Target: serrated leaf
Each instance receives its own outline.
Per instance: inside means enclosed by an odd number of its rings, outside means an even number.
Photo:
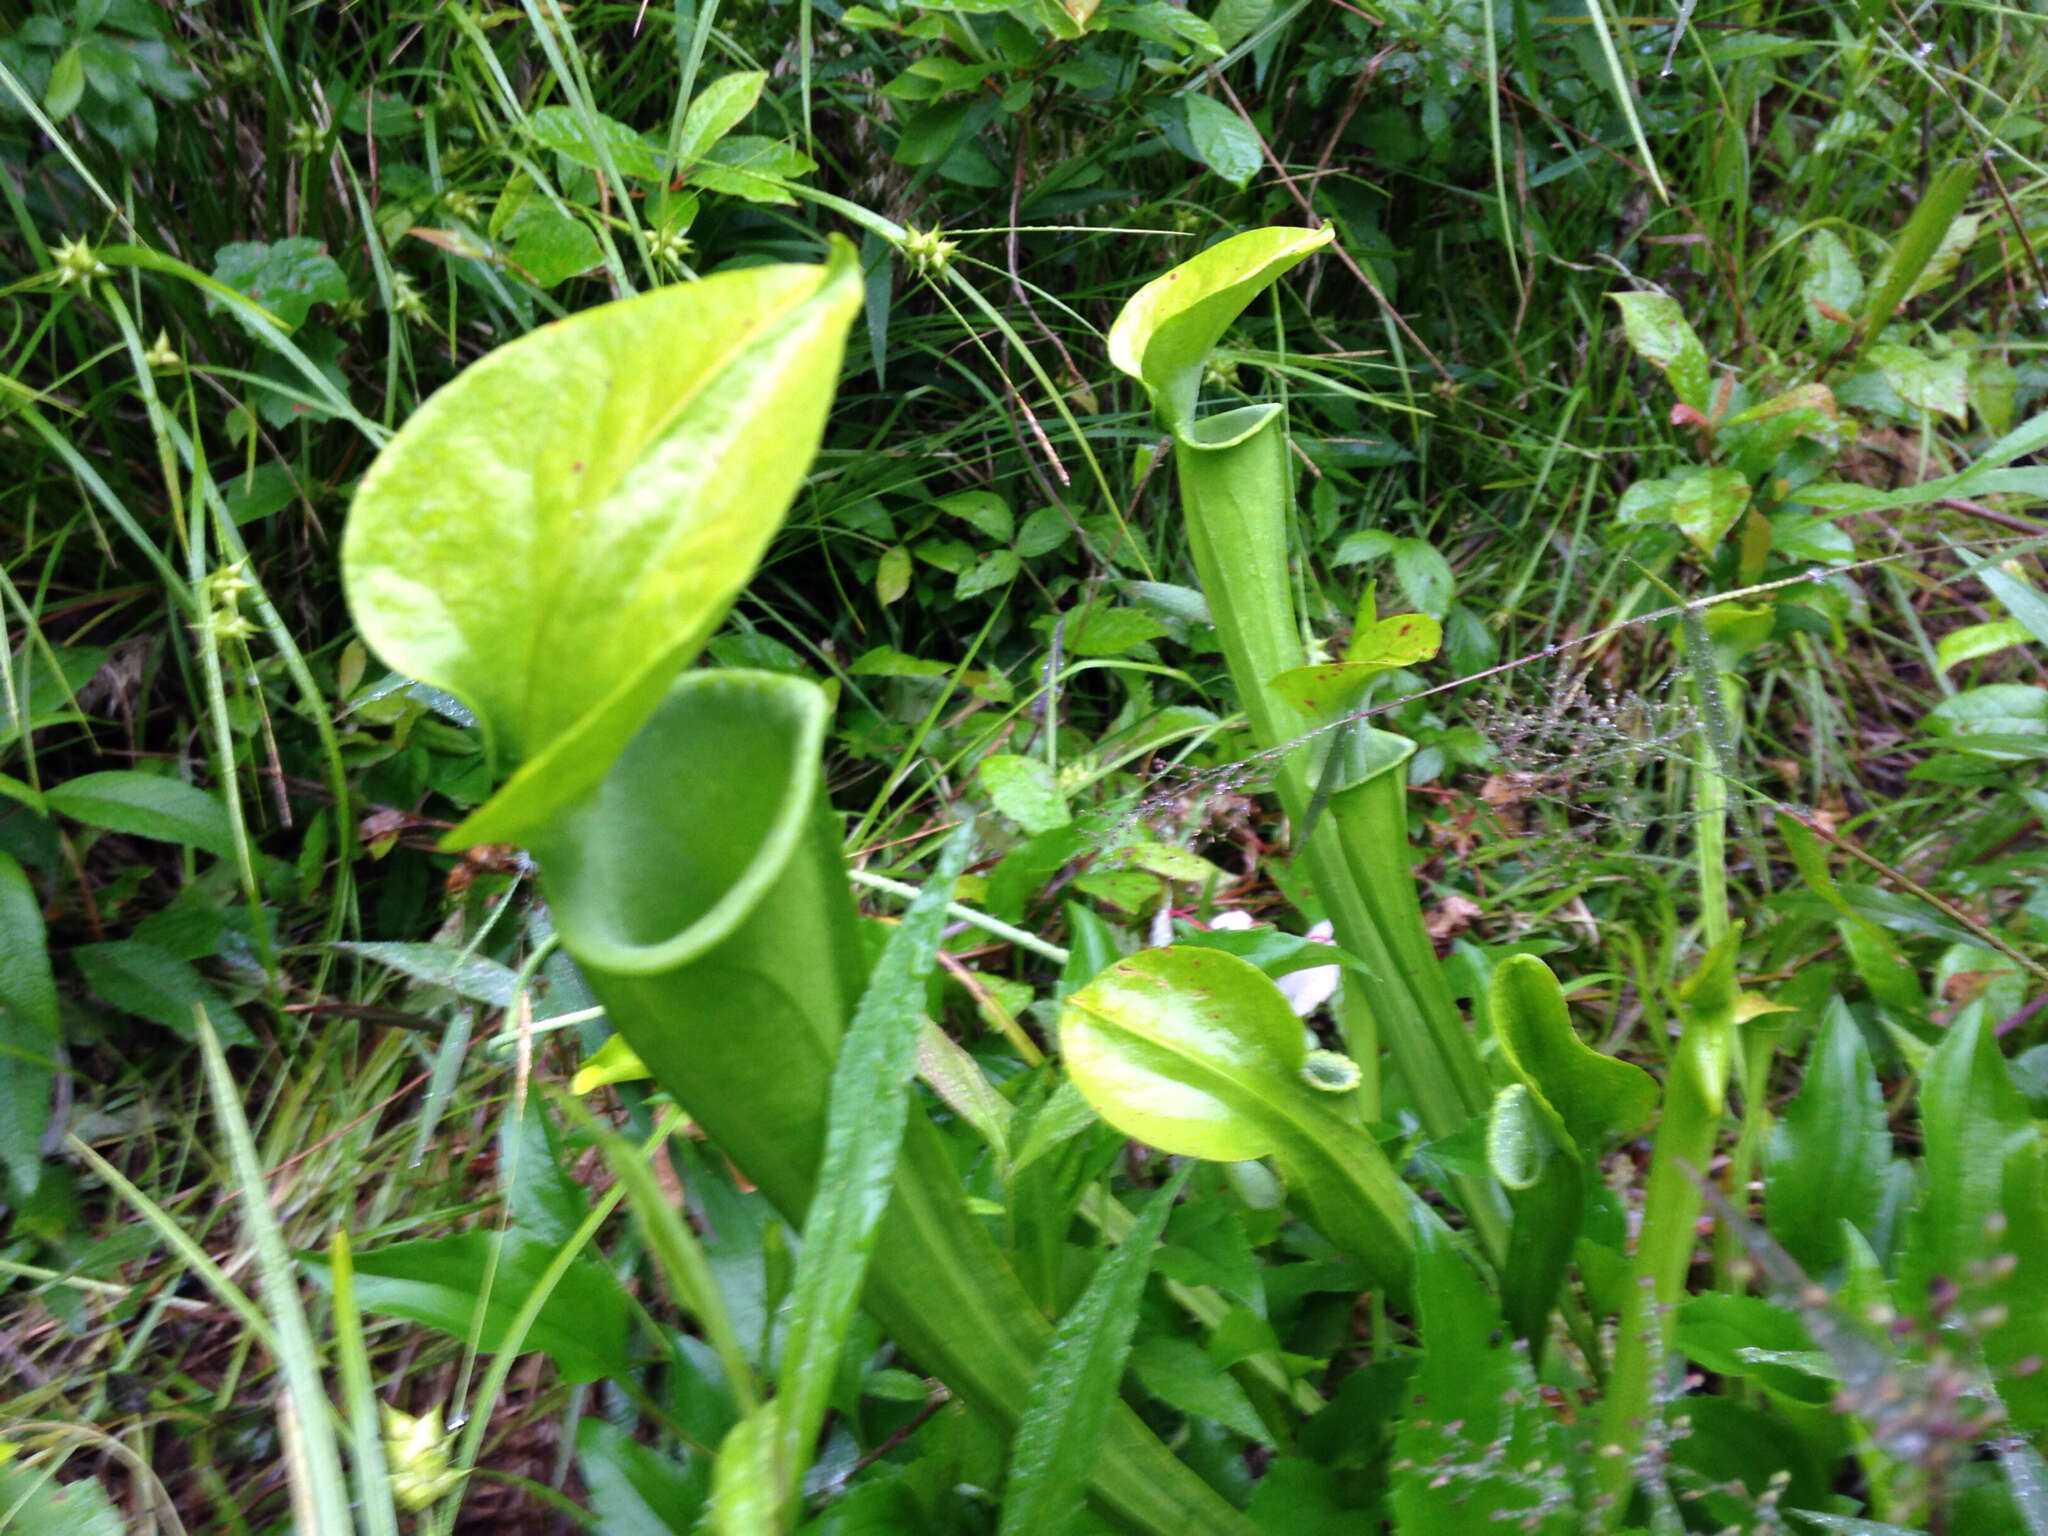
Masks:
[[[1674,477],[1638,481],[1629,487],[1616,510],[1617,521],[1624,524],[1670,523],[1703,552],[1712,552],[1749,505],[1752,487],[1740,471],[1727,467],[1697,467]]]
[[[313,303],[343,304],[350,296],[345,274],[320,242],[310,237],[296,236],[269,243],[233,243],[217,249],[212,276],[216,281],[245,295],[277,317],[287,331],[305,322]],[[209,314],[227,306],[210,293],[204,301]]]
[[[1705,417],[1712,405],[1709,357],[1678,301],[1668,295],[1653,293],[1609,294],[1621,312],[1628,341],[1638,355],[1665,374],[1679,400]]]
[[[1993,1253],[1997,1239],[1990,1218],[2001,1212],[2007,1155],[2032,1143],[2036,1134],[2027,1105],[2015,1086],[2000,1052],[1996,1031],[1980,1003],[1963,1010],[1926,1064],[1919,1099],[1925,1193],[1911,1223],[1912,1238],[1901,1266],[1916,1304],[1937,1277],[1960,1283],[1971,1273],[1971,1265]]]
[[[187,1040],[195,1038],[194,1006],[203,1007],[225,1045],[249,1045],[255,1039],[225,999],[185,959],[170,951],[140,940],[130,939],[73,947],[72,955],[91,991],[123,1011],[156,1022]]]
[[[47,808],[88,825],[134,836],[193,846],[223,859],[233,859],[237,853],[228,814],[218,796],[178,780],[131,770],[107,770],[79,776],[49,788],[43,793]]]
[[[1766,1163],[1764,1208],[1767,1225],[1780,1244],[1810,1273],[1818,1275],[1845,1258],[1843,1220],[1870,1234],[1883,1200],[1891,1149],[1883,1097],[1862,1033],[1840,999],[1831,999],[1821,1028],[1809,1048],[1801,1087],[1774,1124]]]
[[[594,234],[583,221],[541,200],[529,199],[505,222],[506,258],[544,290],[600,265],[603,254]]]
[[[1010,1472],[1005,1488],[999,1536],[1034,1536],[1060,1530],[1079,1512],[1100,1441],[1115,1402],[1153,1252],[1173,1206],[1193,1169],[1185,1166],[1148,1200],[1115,1252],[1101,1263],[1082,1296],[1061,1320],[1031,1382],[1012,1446]]]
[[[584,169],[603,171],[604,163],[574,108],[560,104],[530,113],[524,121],[525,130],[541,145]],[[600,142],[609,155],[613,168],[621,175],[652,180],[666,175],[662,157],[635,129],[606,115],[592,111],[590,115]]]
[[[965,600],[999,588],[1007,587],[1019,574],[1021,563],[1016,551],[1007,548],[987,551],[957,577],[953,595],[956,600]]]
[[[423,984],[445,988],[464,998],[493,1007],[510,1007],[514,1000],[516,975],[509,967],[487,957],[431,944],[393,941],[339,942],[331,947],[393,969]]]
[[[1867,348],[1865,359],[1877,367],[1902,400],[1912,406],[1950,416],[1960,423],[1968,420],[1967,359],[1960,351],[1936,358],[1912,346],[1891,342],[1879,342]]]
[[[374,462],[358,491],[343,540],[343,576],[352,614],[365,639],[393,669],[454,694],[479,715],[500,765],[521,764],[511,783],[449,838],[450,846],[512,840],[593,785],[717,624],[765,549],[809,466],[835,385],[847,331],[862,299],[858,262],[842,240],[825,267],[765,266],[727,272],[583,312],[504,345],[432,395]]]
[[[1426,1346],[1420,1366],[1404,1391],[1405,1412],[1396,1436],[1390,1499],[1399,1536],[1494,1536],[1506,1526],[1559,1536],[1583,1528],[1565,1468],[1562,1428],[1542,1404],[1523,1343],[1501,1328],[1492,1297],[1471,1264],[1455,1250],[1451,1236],[1433,1215],[1418,1215],[1415,1225],[1419,1330]]]
[[[1007,544],[1012,540],[1015,525],[1012,510],[1003,498],[991,492],[977,490],[958,493],[941,498],[935,504],[943,513],[960,518],[994,541]]]
[[[40,908],[28,876],[12,855],[0,850],[0,1166],[19,1198],[32,1194],[40,1181],[42,1139],[49,1120],[60,1030],[57,999]]]
[[[1052,769],[1041,760],[1014,754],[993,754],[983,760],[976,771],[994,806],[1032,836],[1070,824],[1072,817]]]

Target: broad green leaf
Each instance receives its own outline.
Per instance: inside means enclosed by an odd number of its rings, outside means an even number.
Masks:
[[[80,45],[74,44],[62,52],[51,66],[43,97],[43,109],[53,119],[61,119],[70,115],[76,108],[84,92],[86,78]]]
[[[1184,433],[1191,425],[1207,355],[1246,306],[1284,272],[1335,237],[1328,225],[1319,229],[1269,228],[1248,231],[1223,241],[1142,287],[1126,304],[1112,326],[1108,340],[1110,358],[1117,368],[1146,385],[1158,418],[1171,432]]]
[[[1455,576],[1447,560],[1433,545],[1422,538],[1397,538],[1391,551],[1396,579],[1409,601],[1425,615],[1441,620],[1447,612],[1455,584]]]
[[[480,1348],[487,1354],[499,1347],[527,1295],[535,1288],[555,1254],[556,1246],[516,1228],[501,1233],[476,1231],[394,1244],[354,1255],[357,1304],[364,1313],[408,1318],[461,1339],[467,1337],[488,1280]],[[615,1278],[600,1265],[580,1259],[571,1264],[541,1308],[525,1338],[524,1348],[546,1355],[571,1384],[626,1373],[630,1364],[627,1348],[628,1299]],[[324,1288],[332,1278],[325,1254],[301,1253],[304,1272]]]
[[[1547,966],[1533,955],[1515,955],[1495,966],[1489,989],[1489,1009],[1497,1042],[1511,1069],[1556,1112],[1576,1146],[1588,1156],[1597,1157],[1614,1141],[1633,1132],[1647,1121],[1658,1103],[1656,1082],[1640,1067],[1603,1054],[1584,1044],[1572,1026],[1563,991]]]
[[[1020,558],[1012,549],[999,549],[986,552],[978,557],[972,566],[960,573],[955,583],[954,598],[959,601],[979,596],[986,592],[1006,587],[1017,577],[1021,566]]]
[[[523,127],[537,142],[576,165],[596,172],[604,169],[603,158],[590,139],[576,111],[568,106],[551,106],[528,114]],[[664,175],[664,158],[635,129],[601,113],[592,112],[591,118],[614,169],[621,175],[653,180]]]
[[[814,162],[786,143],[756,136],[737,136],[720,141],[688,172],[691,184],[761,204],[792,205],[795,200],[786,187],[789,178],[800,176],[815,168]]]
[[[502,963],[481,955],[467,954],[440,945],[391,941],[337,942],[332,948],[386,966],[426,985],[445,988],[468,1000],[499,1008],[513,1006],[516,974]]]
[[[2026,642],[2032,632],[2015,618],[1968,625],[1944,634],[1935,646],[1937,667],[1944,672],[1963,664]]]
[[[1006,1164],[1009,1156],[1008,1129],[1013,1115],[1012,1106],[988,1079],[977,1060],[928,1019],[920,1027],[917,1048],[917,1074],[955,1114],[970,1125],[996,1155],[999,1163]]]
[[[791,1505],[816,1442],[883,1212],[888,1202],[908,1117],[926,981],[933,967],[953,888],[975,844],[971,817],[949,837],[935,871],[891,932],[850,1021],[833,1067],[823,1155],[817,1175],[818,1190],[804,1222],[802,1248],[792,1294],[780,1376],[776,1456],[782,1503]]]
[[[41,909],[25,871],[11,854],[0,850],[0,1169],[11,1182],[17,1198],[33,1194],[41,1178],[41,1139],[49,1122],[60,1022]]]
[[[1774,1124],[1765,1170],[1764,1212],[1770,1232],[1803,1268],[1816,1275],[1844,1260],[1843,1220],[1869,1235],[1883,1200],[1892,1153],[1884,1100],[1862,1033],[1845,1004],[1832,998],[1822,1026],[1810,1046],[1801,1087]]]
[[[1968,409],[1966,357],[1960,351],[1936,358],[1910,345],[1882,341],[1867,348],[1865,359],[1878,368],[1903,401],[1920,409],[1945,414],[1960,423],[1967,421]]]
[[[580,219],[537,198],[528,198],[507,221],[503,230],[508,260],[542,290],[552,288],[569,278],[601,265],[603,253],[592,230]]]
[[[1499,1326],[1499,1313],[1484,1283],[1434,1215],[1418,1215],[1415,1225],[1419,1330],[1425,1346],[1420,1366],[1404,1390],[1404,1407],[1392,1464],[1391,1502],[1397,1536],[1495,1536],[1505,1528],[1546,1533],[1576,1532],[1583,1527],[1565,1470],[1564,1430],[1540,1399],[1525,1345]]]
[[[1677,528],[1696,548],[1711,553],[1751,502],[1751,486],[1741,471],[1728,467],[1696,467],[1673,477],[1637,481],[1624,493],[1615,516],[1621,524],[1668,523]]]
[[[60,1032],[57,996],[52,975],[41,908],[27,874],[12,854],[0,849],[0,1006],[53,1044]]]
[[[1131,1369],[1147,1391],[1178,1411],[1213,1421],[1251,1441],[1272,1445],[1272,1433],[1258,1416],[1246,1392],[1228,1372],[1218,1367],[1199,1343],[1186,1338],[1155,1337],[1138,1342],[1131,1355]]]
[[[1621,312],[1628,341],[1638,355],[1665,374],[1679,400],[1705,417],[1712,407],[1709,357],[1676,298],[1656,293],[1609,294]]]
[[[703,1457],[691,1455],[679,1459],[665,1456],[633,1439],[629,1430],[588,1413],[576,1422],[577,1475],[585,1489],[597,1536],[687,1536],[708,1496],[708,1464]]]
[[[1096,607],[1077,624],[1070,623],[1065,632],[1064,645],[1069,654],[1077,656],[1101,656],[1120,655],[1169,633],[1167,625],[1149,611],[1131,607]]]
[[[1256,132],[1236,110],[1196,90],[1184,96],[1189,136],[1204,164],[1234,186],[1244,188],[1261,167],[1262,157]]]
[[[499,348],[429,398],[375,461],[359,489],[343,540],[343,575],[352,613],[366,640],[394,669],[455,694],[482,719],[500,766],[521,765],[502,793],[449,837],[450,847],[513,839],[593,784],[717,624],[751,573],[800,485],[822,431],[848,329],[862,297],[853,248],[837,241],[826,266],[764,266],[732,271],[586,311]]]
[[[1001,496],[985,491],[967,491],[941,498],[934,504],[944,513],[962,519],[991,539],[1000,543],[1010,543],[1014,532],[1014,515],[1008,503]]]
[[[1977,238],[1982,222],[1976,215],[1960,214],[1952,219],[1923,270],[1909,288],[1906,297],[1910,299],[1932,291],[1949,277]]]
[[[1290,1187],[1328,1237],[1388,1283],[1399,1285],[1406,1275],[1409,1195],[1376,1145],[1334,1107],[1333,1087],[1310,1058],[1303,1026],[1274,982],[1255,966],[1219,950],[1179,945],[1149,949],[1109,966],[1062,1002],[1060,1044],[1069,1078],[1105,1120],[1125,1134],[1175,1154],[1231,1162],[1273,1155]]]
[[[1851,319],[1865,289],[1856,261],[1840,237],[1830,229],[1819,229],[1809,236],[1805,251],[1805,272],[1800,291],[1808,309],[1807,324],[1821,347],[1832,352],[1848,337]]]
[[[1271,981],[1254,966],[1217,950],[1178,945],[1148,950],[1114,964],[1064,1000],[1059,1041],[1069,1077],[1103,1118],[1126,1134],[1176,1155],[1235,1161],[1271,1155],[1278,1139],[1268,1105],[1315,1093],[1299,1078],[1306,1056],[1303,1026]]]
[[[1751,1380],[1778,1398],[1817,1406],[1831,1401],[1839,1390],[1838,1368],[1825,1352],[1817,1349],[1804,1324],[1794,1313],[1761,1297],[1709,1291],[1680,1303],[1673,1340],[1679,1352],[1718,1375]]]
[[[129,770],[105,770],[79,776],[45,790],[44,799],[49,809],[91,826],[139,837],[190,845],[224,859],[234,859],[236,850],[228,814],[218,796],[176,779]]]
[[[213,279],[256,302],[278,319],[287,331],[304,323],[314,303],[344,304],[351,295],[343,270],[317,239],[298,235],[271,243],[237,243],[216,250]],[[209,314],[225,306],[209,293],[205,301]]]
[[[2014,620],[2021,624],[2032,638],[2043,645],[2048,645],[2048,598],[2013,570],[1997,564],[1987,564],[1974,572],[1987,588],[2006,608]]]
[[[2015,761],[2048,753],[2048,691],[2038,686],[2014,683],[1986,685],[1947,697],[1923,717],[1923,729],[1962,750],[1992,760]]]
[[[1972,1263],[1986,1258],[1997,1246],[1993,1214],[2002,1212],[2006,1158],[2017,1149],[2034,1144],[2037,1135],[2027,1107],[2001,1056],[1997,1035],[1981,1004],[1972,1004],[1959,1015],[1928,1062],[1922,1080],[1919,1102],[1925,1193],[1911,1225],[1911,1240],[1902,1266],[1915,1306],[1938,1277],[1960,1283],[1968,1277]]]
[[[76,946],[70,951],[91,991],[121,1010],[160,1024],[187,1040],[194,1038],[193,1006],[203,1006],[225,1044],[252,1045],[255,1039],[229,1004],[200,975],[191,963],[169,950],[141,940],[129,939]]]
[[[1146,1202],[1115,1252],[1101,1263],[1083,1295],[1061,1321],[1033,1377],[1012,1446],[1009,1470],[998,1536],[1032,1536],[1062,1530],[1080,1511],[1101,1438],[1117,1395],[1155,1245],[1192,1170],[1185,1165]]]
[[[685,115],[676,154],[676,165],[685,168],[691,167],[745,118],[754,108],[767,77],[764,72],[743,72],[724,76],[701,89],[692,101]]]
[[[6,1529],[20,1536],[122,1536],[130,1527],[99,1482],[90,1478],[68,1482],[57,1481],[52,1467],[0,1461],[0,1512],[7,1514]]]
[[[912,576],[912,564],[909,550],[900,544],[885,551],[878,561],[874,580],[877,597],[886,606],[900,600],[908,590]]]
[[[1813,383],[1800,386],[1731,415],[1721,424],[1716,442],[1734,457],[1734,463],[1748,475],[1758,477],[1770,472],[1784,450],[1795,438],[1810,437],[1829,444],[1839,441],[1841,426],[1838,404],[1831,390],[1824,384]]]
[[[976,771],[994,806],[1028,834],[1034,836],[1070,824],[1072,815],[1058,787],[1055,771],[1041,759],[999,752],[984,759]]]

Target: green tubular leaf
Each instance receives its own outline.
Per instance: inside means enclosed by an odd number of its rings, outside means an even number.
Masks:
[[[1145,1281],[1151,1270],[1153,1252],[1172,1208],[1193,1169],[1185,1164],[1148,1202],[1115,1252],[1101,1263],[1084,1294],[1061,1321],[1031,1383],[1013,1447],[999,1536],[1026,1536],[1063,1529],[1081,1509],[1083,1494],[1129,1352]]]
[[[1495,968],[1489,989],[1489,1006],[1497,1041],[1512,1070],[1556,1112],[1575,1145],[1595,1157],[1611,1142],[1642,1126],[1654,1112],[1658,1095],[1655,1080],[1640,1067],[1602,1054],[1584,1044],[1573,1029],[1563,991],[1546,965],[1533,955],[1510,956]]]
[[[1376,1145],[1303,1075],[1308,1055],[1302,1026],[1277,988],[1256,966],[1221,951],[1188,945],[1147,950],[1109,967],[1063,1003],[1059,1040],[1069,1077],[1104,1119],[1126,1134],[1175,1154],[1230,1163],[1272,1155],[1293,1191],[1325,1233],[1389,1286],[1404,1285],[1408,1261],[1408,1194]]]
[[[822,803],[818,763],[828,707],[821,689],[794,676],[739,672],[686,672],[599,783],[532,841],[558,930],[617,1030],[663,1086],[790,1222],[801,1224],[811,1204],[825,1139],[829,1085],[842,1031],[863,989],[865,962],[834,823]],[[1050,1330],[967,1203],[948,1148],[920,1109],[911,1109],[862,1300],[907,1353],[998,1427],[1014,1426]],[[1095,1509],[1127,1527],[1159,1536],[1246,1536],[1247,1526],[1124,1407],[1111,1411],[1089,1495]],[[678,795],[679,764],[718,764]]]
[[[1123,308],[1108,335],[1109,356],[1116,367],[1145,384],[1162,424],[1178,435],[1190,428],[1206,356],[1246,306],[1280,275],[1334,238],[1334,231],[1328,225],[1318,229],[1264,228],[1228,238],[1142,287]]]
[[[1977,157],[1966,150],[1937,175],[1909,218],[1871,290],[1869,301],[1860,319],[1859,356],[1875,343],[1900,303],[1905,300],[1941,246],[1942,240],[1970,195],[1978,175]]]
[[[593,784],[709,634],[749,576],[799,487],[823,428],[847,331],[862,294],[853,250],[837,241],[826,265],[747,268],[600,307],[537,331],[491,353],[429,399],[373,464],[358,493],[343,541],[343,574],[352,613],[367,642],[395,669],[452,692],[479,713],[501,765],[523,765],[504,790],[449,838],[451,846],[516,839]]]

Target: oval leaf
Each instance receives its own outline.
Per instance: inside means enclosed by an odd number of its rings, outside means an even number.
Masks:
[[[226,809],[217,796],[179,780],[128,770],[110,770],[82,775],[46,790],[44,800],[49,808],[84,824],[130,835],[189,845],[227,860],[235,857],[234,841]]]
[[[1316,230],[1277,227],[1248,231],[1221,242],[1142,287],[1122,309],[1108,336],[1111,362],[1146,386],[1157,414],[1170,431],[1182,431],[1190,422],[1206,356],[1250,301],[1289,268],[1333,239],[1334,231],[1328,225]]]
[[[457,695],[482,718],[500,762],[525,764],[504,792],[449,837],[451,847],[511,839],[594,783],[744,586],[799,486],[823,430],[847,331],[863,292],[852,247],[837,241],[827,266],[765,266],[720,274],[588,311],[500,347],[429,399],[377,459],[360,488],[343,542],[343,574],[352,612],[366,640],[393,668]]]
[[[1059,1040],[1069,1076],[1100,1115],[1124,1134],[1178,1155],[1230,1162],[1260,1157],[1274,1150],[1275,1138],[1262,1112],[1275,1097],[1314,1092],[1298,1079],[1306,1055],[1303,1026],[1273,983],[1256,967],[1218,950],[1176,946],[1145,951],[1111,966],[1065,1000]]]

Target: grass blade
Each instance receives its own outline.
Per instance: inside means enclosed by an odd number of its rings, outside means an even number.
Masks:
[[[1099,1267],[1086,1292],[1062,1321],[1034,1377],[1012,1449],[1011,1472],[1006,1486],[1000,1536],[1025,1536],[1061,1530],[1080,1508],[1104,1428],[1116,1397],[1154,1247],[1194,1164],[1188,1163],[1151,1198],[1119,1248]]]
[[[217,1035],[203,1007],[194,1006],[194,1020],[213,1108],[227,1146],[232,1171],[262,1279],[264,1298],[274,1330],[276,1356],[296,1424],[296,1438],[302,1454],[290,1460],[295,1484],[301,1479],[316,1536],[353,1536],[354,1528],[340,1462],[332,1414],[306,1314],[299,1298],[297,1270],[266,1196],[268,1181],[240,1103],[240,1090],[227,1063]]]
[[[352,1257],[346,1233],[337,1228],[330,1245],[335,1338],[346,1412],[351,1433],[356,1491],[367,1536],[398,1536],[398,1522],[384,1451],[367,1350],[354,1297]]]

